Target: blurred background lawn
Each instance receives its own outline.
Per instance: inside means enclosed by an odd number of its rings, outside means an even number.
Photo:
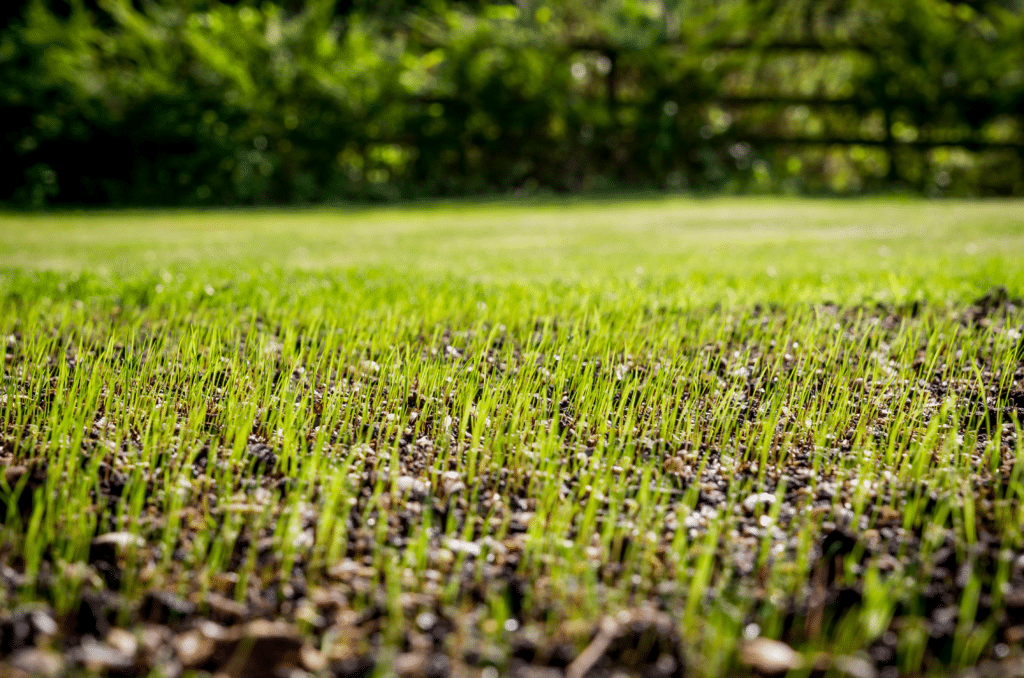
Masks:
[[[931,195],[1024,195],[1024,0],[865,0],[522,0],[507,4],[444,0],[6,0],[0,32],[0,202],[15,208],[69,205],[246,205],[394,201],[436,196],[646,191],[838,195],[894,191]]]
[[[0,298],[15,293],[42,296],[88,287],[122,296],[132,288],[152,302],[153,289],[173,290],[261,286],[294,289],[298,280],[344,280],[359,287],[383,284],[400,289],[427,291],[453,281],[490,290],[529,289],[556,296],[567,285],[632,295],[659,290],[678,304],[705,307],[719,303],[832,302],[848,304],[967,303],[997,286],[1024,290],[1024,211],[1019,200],[935,201],[898,199],[668,198],[627,201],[590,199],[518,202],[440,202],[428,205],[365,209],[90,210],[0,215]]]

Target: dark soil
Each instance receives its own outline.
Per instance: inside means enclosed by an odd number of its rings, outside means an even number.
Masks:
[[[72,566],[47,552],[28,602],[23,555],[0,545],[0,675],[63,675],[79,670],[112,676],[181,675],[192,670],[227,676],[368,676],[384,662],[399,676],[509,675],[527,677],[673,676],[700,672],[678,631],[683,594],[666,582],[624,581],[629,543],[594,568],[602,591],[638,590],[628,605],[582,624],[568,621],[567,607],[579,603],[551,583],[543,568],[524,564],[526,537],[536,505],[528,479],[505,467],[479,476],[473,490],[455,470],[430,476],[438,437],[401,438],[400,468],[387,468],[390,494],[374,493],[383,468],[369,444],[350,474],[362,486],[348,518],[348,541],[338,562],[315,561],[300,547],[287,577],[273,539],[275,523],[238,535],[226,573],[215,573],[203,587],[187,569],[163,588],[125,591],[136,570],[163,557],[159,545],[120,531],[117,524],[101,525],[84,562],[83,590],[72,610],[60,612],[47,587],[58,567]],[[980,469],[972,482],[977,509],[973,543],[948,523],[936,528],[904,517],[911,503],[927,515],[952,501],[948,490],[930,486],[926,477],[917,487],[879,481],[867,513],[857,519],[848,505],[857,488],[851,476],[812,477],[809,441],[795,440],[785,460],[765,471],[750,464],[726,466],[724,449],[700,442],[678,451],[655,437],[642,441],[636,454],[659,460],[658,489],[679,498],[695,491],[694,513],[666,528],[657,556],[665,558],[674,529],[689,529],[699,539],[709,514],[722,507],[733,484],[748,483],[757,490],[737,507],[738,529],[715,553],[716,576],[707,601],[755,600],[736,628],[758,624],[766,607],[779,611],[778,639],[795,648],[840,634],[844,616],[865,606],[865,567],[917,578],[917,592],[898,602],[891,621],[859,656],[824,657],[807,672],[891,678],[899,674],[900,639],[913,631],[927,634],[924,665],[938,671],[949,666],[965,595],[979,576],[984,583],[972,625],[991,630],[973,675],[1024,676],[1024,551],[1009,547],[998,511],[1019,511],[1022,479],[1014,478],[1017,423],[1024,421],[1024,361],[1010,379],[998,380],[980,355],[977,362],[986,384],[1006,384],[1005,390],[978,390],[977,381],[958,380],[916,361],[910,367],[937,401],[956,396],[961,434],[976,436],[979,449],[995,438],[1007,452],[996,470]],[[783,525],[810,514],[821,518],[805,589],[783,600],[764,587],[770,571],[757,564],[757,548],[767,527],[760,521],[784,481],[779,519]],[[291,490],[268,432],[254,430],[244,455],[239,488],[210,490],[211,517],[222,522],[227,512],[249,510],[232,497]],[[45,463],[3,441],[0,454],[6,488],[0,495],[0,517],[26,525],[46,476]],[[396,600],[379,568],[384,546],[401,555],[417,539],[426,513],[434,526],[454,525],[466,539],[431,537],[424,579],[403,583]],[[868,351],[924,312],[918,305],[906,308],[817,309],[852,333],[871,333],[864,343]],[[566,394],[539,393],[567,448],[563,483],[578,481],[576,454],[589,455],[600,442],[583,430]],[[97,507],[115,508],[128,493],[127,454],[110,452],[105,428],[98,422],[82,444],[104,456],[94,497]],[[960,313],[959,320],[970,331],[1020,326],[1022,302],[997,288]],[[733,671],[770,675],[785,671],[785,653],[772,665],[774,646],[753,646]],[[210,526],[202,513],[185,511],[176,560],[184,563],[191,541]],[[738,333],[734,345],[706,347],[709,375],[727,375],[730,355],[743,341]],[[757,407],[774,387],[751,372],[744,417],[756,418]],[[252,557],[258,572],[273,573],[241,590],[231,574]],[[211,449],[201,449],[190,459],[195,483],[209,483]],[[434,395],[411,390],[408,406],[423,412]],[[488,601],[502,599],[508,618],[496,629]],[[856,380],[864,402],[883,396],[879,385]],[[994,599],[988,584],[998,570],[1007,573],[1000,600]],[[839,460],[851,451],[840,430],[829,453]],[[507,525],[500,541],[491,537],[485,515]],[[367,421],[362,436],[384,436],[382,421]],[[301,530],[314,534],[319,516],[312,510]],[[629,480],[623,502],[640,492],[639,480]],[[744,347],[758,354],[777,354],[783,347]],[[607,503],[598,517],[598,526],[615,515]],[[637,363],[628,369],[642,378],[652,367]],[[878,422],[878,437],[884,440],[886,421]],[[1024,360],[1024,339],[1018,339],[1019,360]]]

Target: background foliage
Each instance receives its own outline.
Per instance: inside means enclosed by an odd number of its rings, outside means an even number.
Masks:
[[[27,0],[6,3],[0,45],[0,105],[3,125],[0,200],[19,207],[58,204],[225,204],[298,203],[491,193],[636,189],[852,193],[897,188],[931,194],[1024,195],[1024,4],[1019,0],[948,2],[944,0],[726,0],[572,0],[556,3],[528,0],[502,5],[482,2],[329,0],[263,2],[200,0]]]

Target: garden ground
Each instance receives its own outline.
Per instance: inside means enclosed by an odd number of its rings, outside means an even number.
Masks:
[[[583,676],[768,674],[869,676],[1024,673],[1024,462],[1019,431],[1024,414],[1024,205],[1019,202],[724,200],[441,206],[356,211],[68,213],[0,216],[0,333],[6,343],[0,398],[0,674],[164,675],[204,672],[234,675]]]

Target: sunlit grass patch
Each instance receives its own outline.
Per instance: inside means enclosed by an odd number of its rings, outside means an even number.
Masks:
[[[185,668],[246,673],[246,661],[344,674],[374,666],[408,675],[559,670],[575,676],[622,670],[655,675],[863,669],[918,675],[1019,657],[1024,633],[1024,461],[1019,452],[1024,403],[1021,217],[1016,203],[719,202],[337,213],[5,217],[0,329],[6,340],[0,411],[2,548],[3,650],[12,666],[60,648],[59,662],[140,674]]]

